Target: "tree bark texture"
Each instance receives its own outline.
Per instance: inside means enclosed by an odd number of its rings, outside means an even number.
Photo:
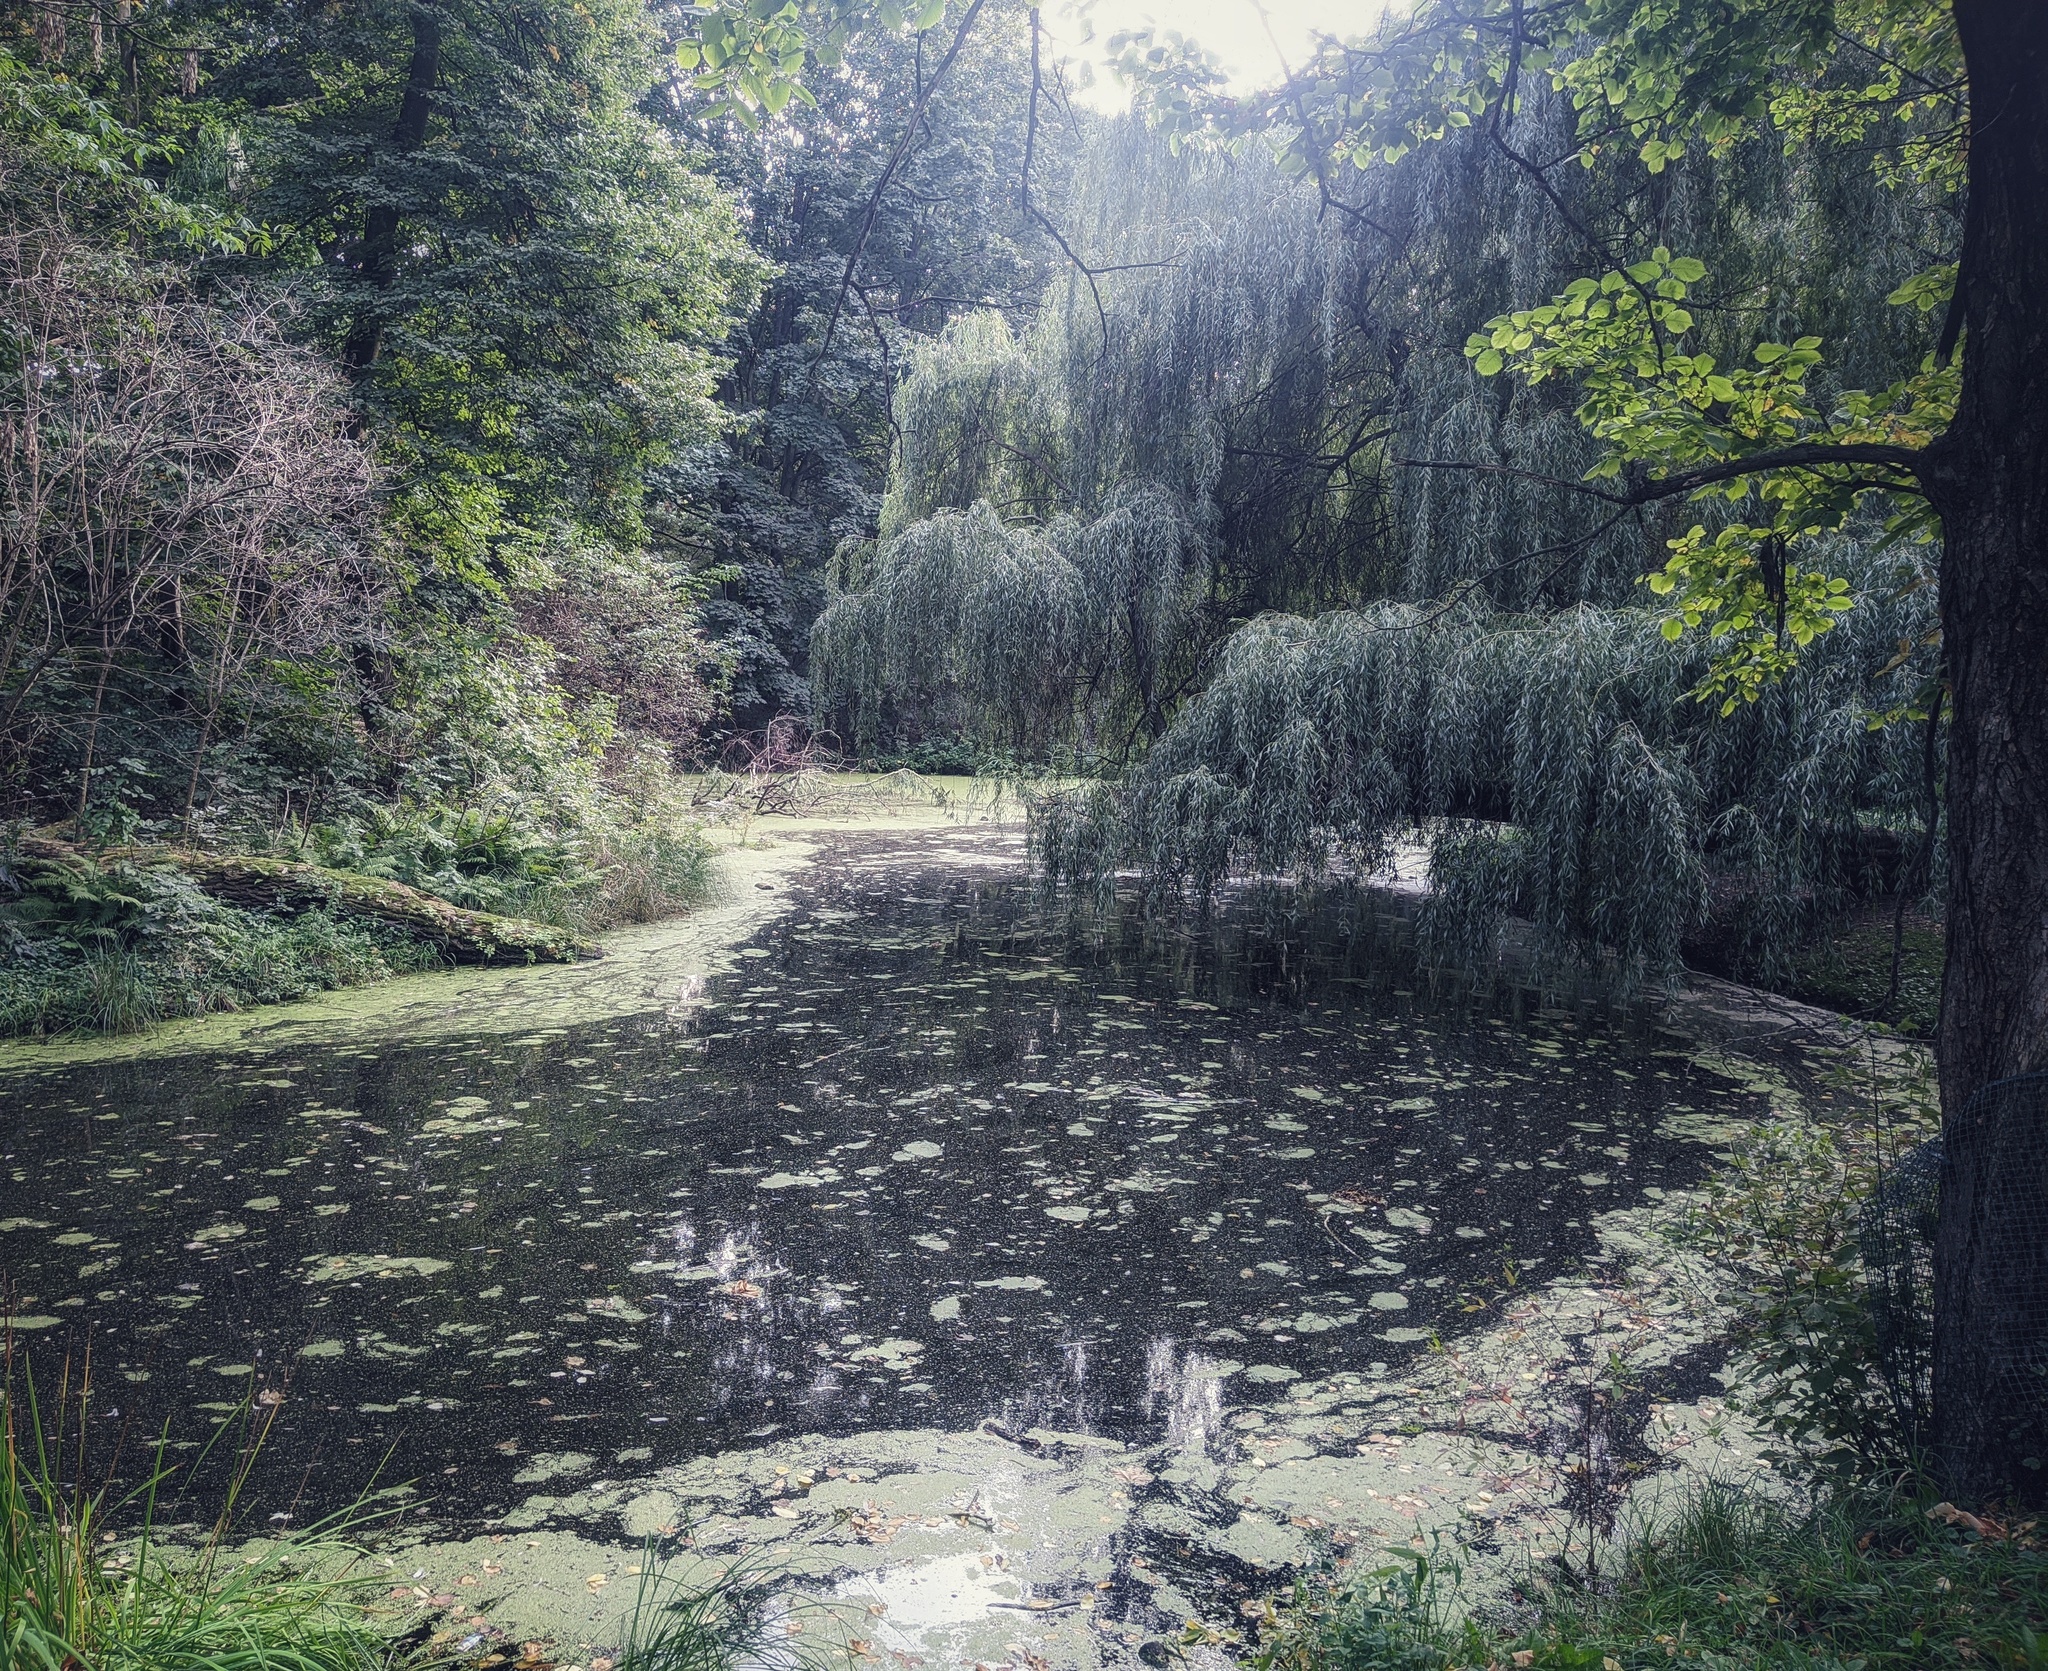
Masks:
[[[418,150],[424,142],[440,68],[443,32],[439,17],[424,7],[415,7],[411,14],[412,48],[404,93],[390,138],[390,149],[401,158]],[[380,293],[388,289],[396,277],[398,244],[402,218],[394,181],[379,181],[374,165],[369,180],[370,199],[365,208],[363,239],[357,264],[357,275]],[[344,362],[352,372],[361,372],[374,361],[382,336],[381,308],[373,298],[363,299],[344,348]]]
[[[1953,0],[1970,83],[1970,163],[1961,275],[1966,336],[1959,413],[1922,468],[1946,534],[1940,589],[1945,654],[1952,692],[1948,802],[1950,868],[1945,985],[1938,1048],[1945,1139],[1935,1266],[1934,1371],[1937,1462],[1957,1502],[2048,1502],[2048,1083],[2029,1094],[1971,1099],[1993,1082],[2048,1067],[2048,5],[2039,0]]]

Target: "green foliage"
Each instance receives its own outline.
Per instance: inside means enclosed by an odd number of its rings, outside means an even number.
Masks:
[[[1441,1671],[1449,1644],[1456,1639],[1437,1582],[1436,1564],[1420,1552],[1394,1549],[1382,1565],[1337,1579],[1326,1576],[1299,1579],[1292,1594],[1268,1611],[1258,1649],[1249,1662],[1264,1671]]]
[[[1022,331],[991,313],[958,322],[912,360],[895,402],[902,445],[881,510],[880,551],[850,550],[839,561],[842,594],[816,636],[818,706],[868,743],[906,721],[1014,740],[1035,724],[1046,728],[1029,742],[1117,759],[1158,732],[1234,619],[1272,606],[1314,606],[1348,594],[1389,558],[1379,429],[1391,396],[1394,323],[1369,306],[1378,276],[1342,228],[1321,223],[1314,200],[1255,158],[1176,161],[1131,124],[1119,125],[1080,163],[1067,217],[1093,259],[1117,267],[1090,282],[1070,273]],[[1009,551],[1019,595],[983,589],[988,608],[916,607],[921,575],[936,577],[929,550],[957,545],[971,524],[978,549]],[[910,700],[911,691],[941,668],[962,670],[963,705]],[[1006,657],[1019,683],[999,689]]]
[[[1103,729],[1158,730],[1163,724],[1160,696],[1191,605],[1191,571],[1198,572],[1200,544],[1179,506],[1163,491],[1126,493],[1090,523],[1061,515],[1042,530],[1006,527],[986,501],[965,512],[939,512],[882,544],[864,585],[836,600],[817,624],[813,640],[821,702],[827,710],[852,713],[857,746],[870,751],[890,710],[916,710],[927,722],[950,707],[968,734],[1024,751],[1079,740],[1113,748]],[[1136,685],[1125,706],[1102,700],[1099,692],[1119,678]]]
[[[1589,481],[1618,481],[1629,466],[1648,465],[1653,479],[1705,474],[1788,446],[1922,448],[1952,417],[1960,373],[1929,356],[1919,373],[1878,396],[1854,390],[1840,395],[1838,421],[1825,423],[1808,398],[1809,375],[1822,359],[1819,337],[1757,343],[1749,353],[1755,365],[1720,368],[1712,353],[1687,354],[1680,343],[1695,323],[1684,301],[1707,274],[1705,264],[1658,247],[1649,257],[1595,280],[1581,277],[1546,305],[1497,317],[1469,338],[1465,351],[1482,377],[1513,368],[1533,384],[1565,374],[1582,390],[1576,416],[1604,450],[1585,474]],[[1755,701],[1854,600],[1847,580],[1788,560],[1787,553],[1843,528],[1866,497],[1909,494],[1886,528],[1888,538],[1930,543],[1938,530],[1931,510],[1898,473],[1899,456],[1708,479],[1692,497],[1754,507],[1768,522],[1694,527],[1669,542],[1674,555],[1647,582],[1658,596],[1676,595],[1662,628],[1669,639],[1704,624],[1721,649],[1697,693],[1731,713],[1738,700]],[[1911,280],[1892,299],[1931,307],[1938,285]]]
[[[1873,1367],[1877,1349],[1857,1243],[1858,1216],[1876,1181],[1873,1158],[1862,1145],[1844,1144],[1827,1128],[1783,1122],[1757,1134],[1710,1180],[1697,1213],[1694,1239],[1736,1277],[1730,1296],[1738,1317],[1731,1339],[1746,1364],[1740,1401],[1775,1441],[1774,1461],[1795,1469],[1810,1467],[1847,1478],[1910,1474],[1919,1461]]]
[[[133,222],[139,230],[192,247],[230,255],[268,248],[268,234],[241,215],[167,191],[156,175],[180,161],[180,147],[166,136],[147,134],[122,121],[109,103],[60,70],[28,62],[5,41],[0,41],[0,140],[44,166],[103,219]]]
[[[1857,818],[1870,805],[1911,806],[1911,746],[1863,724],[1862,669],[1877,611],[1780,686],[1778,711],[1717,720],[1681,699],[1702,665],[1672,651],[1647,612],[1580,609],[1539,618],[1466,611],[1426,622],[1412,605],[1255,621],[1231,638],[1213,675],[1121,791],[1092,787],[1043,799],[1035,813],[1039,858],[1053,876],[1083,884],[1135,863],[1168,892],[1209,893],[1234,874],[1371,875],[1419,825],[1435,835],[1421,944],[1446,972],[1490,981],[1509,914],[1533,922],[1538,969],[1591,972],[1622,990],[1672,979],[1713,880],[1753,952],[1769,962],[1854,878]]]
[[[167,1474],[160,1449],[154,1476],[134,1499],[115,1500],[64,1473],[66,1436],[61,1420],[48,1430],[32,1389],[18,1393],[11,1356],[0,1395],[0,1659],[13,1671],[376,1671],[390,1662],[387,1641],[363,1616],[361,1585],[333,1576],[350,1559],[345,1522],[271,1540],[247,1554],[229,1553],[229,1513],[197,1547],[168,1546],[155,1525],[155,1492]],[[123,1523],[123,1512],[140,1508],[140,1527]],[[230,1514],[239,1477],[229,1487]]]
[[[1964,77],[1950,9],[1936,0],[1745,0],[1722,6],[1583,0],[1530,12],[1517,0],[1471,6],[1422,0],[1360,39],[1331,41],[1281,88],[1234,101],[1219,96],[1203,54],[1144,30],[1125,41],[1122,66],[1154,120],[1178,141],[1272,142],[1287,166],[1328,188],[1331,169],[1394,163],[1423,148],[1470,135],[1516,166],[1590,249],[1642,248],[1645,225],[1663,225],[1662,215],[1626,215],[1615,229],[1579,217],[1555,171],[1576,158],[1588,171],[1638,167],[1645,185],[1697,152],[1715,164],[1777,133],[1789,152],[1834,148],[1878,159],[1877,177],[1905,198],[1952,199],[1962,177]],[[1688,491],[1761,501],[1772,515],[1751,528],[1697,526],[1677,540],[1659,589],[1679,592],[1668,630],[1706,626],[1720,653],[1699,690],[1728,708],[1759,695],[1853,598],[1812,562],[1786,564],[1785,547],[1840,528],[1865,494],[1892,506],[1892,535],[1928,539],[1935,524],[1913,473],[1917,455],[1954,413],[1957,371],[1944,351],[1879,393],[1844,392],[1826,420],[1806,405],[1803,373],[1817,362],[1820,339],[1748,342],[1736,360],[1678,348],[1695,321],[1686,298],[1707,267],[1660,244],[1652,252],[1571,284],[1548,303],[1495,316],[1466,347],[1483,376],[1514,367],[1533,383],[1562,372],[1585,380],[1580,414],[1605,450],[1588,474],[1615,481],[1632,465],[1627,491],[1607,496],[1623,508]],[[1928,312],[1943,289],[1946,265],[1894,289],[1893,299]],[[1539,137],[1545,93],[1567,107],[1569,120]]]
[[[402,482],[393,507],[421,562],[479,578],[507,573],[506,541],[548,541],[563,523],[631,545],[643,536],[649,473],[718,427],[710,398],[719,341],[765,277],[726,200],[692,165],[690,154],[640,110],[656,77],[658,40],[645,8],[620,1],[419,7],[383,0],[349,8],[257,7],[234,25],[211,95],[236,111],[268,163],[247,191],[264,219],[291,230],[270,269],[306,273],[331,347],[357,376],[357,398]],[[433,80],[416,132],[400,116],[409,77],[422,68]]]
[[[708,534],[716,560],[736,570],[701,611],[707,631],[734,660],[728,691],[733,730],[759,731],[778,715],[809,715],[808,633],[826,598],[826,570],[841,540],[872,537],[896,436],[890,405],[922,345],[978,307],[1027,314],[1042,293],[1055,251],[1042,226],[1021,213],[1018,198],[1029,137],[1033,199],[1058,206],[1069,158],[1086,131],[1043,96],[1031,132],[1030,17],[1018,0],[992,0],[942,83],[920,79],[920,41],[876,17],[853,26],[837,62],[810,82],[818,103],[754,127],[684,105],[676,117],[705,142],[713,170],[741,198],[755,245],[779,265],[757,308],[732,339],[733,362],[719,393],[735,420],[718,445],[697,449],[689,464],[707,476]],[[900,90],[921,84],[932,94],[918,122],[910,125]]]
[[[398,881],[461,907],[534,920],[584,933],[659,918],[701,901],[709,885],[710,848],[657,763],[633,793],[607,794],[579,808],[557,805],[549,828],[541,826],[542,808],[512,801],[493,808],[429,806],[367,807],[359,818],[316,825],[280,847],[280,852],[333,869]]]
[[[1455,1619],[1427,1595],[1414,1599],[1378,1574],[1354,1580],[1328,1578],[1304,1588],[1262,1643],[1257,1663],[1290,1671],[1407,1671],[1411,1668],[1490,1665],[1528,1671],[1638,1671],[1673,1665],[1764,1671],[1955,1671],[1986,1666],[2031,1671],[2048,1659],[2048,1556],[2032,1531],[1984,1537],[1931,1518],[1911,1495],[1848,1493],[1823,1497],[1811,1509],[1723,1487],[1706,1487],[1638,1527],[1615,1576],[1597,1595],[1559,1587],[1525,1586],[1519,1617]]]
[[[165,1019],[295,999],[435,964],[436,954],[390,929],[348,922],[314,911],[287,922],[212,900],[169,864],[83,857],[64,861],[12,861],[0,901],[0,1033],[132,1032]]]
[[[87,825],[124,806],[144,838],[168,833],[259,849],[296,824],[369,823],[396,805],[437,805],[512,821],[539,847],[602,827],[637,871],[634,911],[685,892],[693,847],[678,826],[647,837],[608,794],[694,752],[729,661],[700,635],[702,526],[687,458],[722,429],[713,395],[725,333],[753,304],[769,267],[748,248],[736,206],[653,109],[664,68],[660,19],[633,1],[307,7],[264,0],[202,0],[133,29],[64,8],[15,8],[0,27],[0,196],[10,295],[8,434],[35,432],[39,446],[10,450],[9,514],[35,541],[0,581],[0,795],[10,811]],[[606,915],[606,860],[568,879],[520,874],[507,883],[553,915]],[[237,240],[192,230],[247,221],[266,230]],[[477,879],[458,866],[442,885],[473,896]],[[46,365],[96,368],[96,377],[40,375]]]

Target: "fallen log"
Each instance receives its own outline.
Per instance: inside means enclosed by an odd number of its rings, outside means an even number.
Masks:
[[[534,921],[461,908],[399,882],[287,860],[193,849],[119,848],[92,857],[100,861],[117,860],[176,868],[208,895],[244,909],[286,914],[325,911],[339,918],[367,919],[389,924],[435,946],[452,961],[467,964],[524,964],[540,961],[569,961],[601,955],[597,947],[565,929]],[[43,834],[20,837],[17,849],[27,856],[58,864],[83,862],[87,857],[70,844]]]

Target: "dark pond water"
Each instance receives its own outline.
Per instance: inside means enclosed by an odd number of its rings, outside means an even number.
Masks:
[[[1012,872],[948,863],[959,836],[831,836],[779,916],[694,1006],[518,1033],[359,1042],[105,1062],[1,1078],[0,1262],[22,1349],[45,1387],[91,1343],[98,1444],[170,1428],[186,1444],[253,1392],[288,1394],[258,1480],[309,1508],[344,1503],[374,1478],[420,1481],[455,1521],[508,1508],[535,1453],[619,1453],[654,1467],[779,1433],[1033,1423],[1135,1438],[1157,1430],[1147,1382],[1162,1340],[1196,1347],[1228,1368],[1231,1400],[1278,1396],[1293,1377],[1398,1364],[1462,1324],[1464,1294],[1563,1268],[1592,1245],[1594,1216],[1693,1181],[1709,1158],[1686,1124],[1760,1112],[1761,1101],[1672,1051],[1572,1023],[1432,1016],[1394,999],[1218,1000],[1202,959],[1063,949]]]

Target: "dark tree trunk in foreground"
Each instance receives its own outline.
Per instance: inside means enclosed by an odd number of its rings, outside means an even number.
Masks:
[[[2048,1067],[2048,5],[2041,0],[1953,0],[1969,72],[1971,119],[1969,183],[1961,277],[1966,337],[1960,411],[1921,469],[1946,531],[1941,583],[1945,657],[1953,692],[1948,801],[1950,857],[1946,976],[1938,1052],[1946,1141],[1936,1262],[1934,1377],[1938,1459],[1947,1489],[1960,1501],[2048,1502],[2048,1122],[2044,1097],[2003,1098],[1965,1118],[1970,1096],[1993,1081]]]

